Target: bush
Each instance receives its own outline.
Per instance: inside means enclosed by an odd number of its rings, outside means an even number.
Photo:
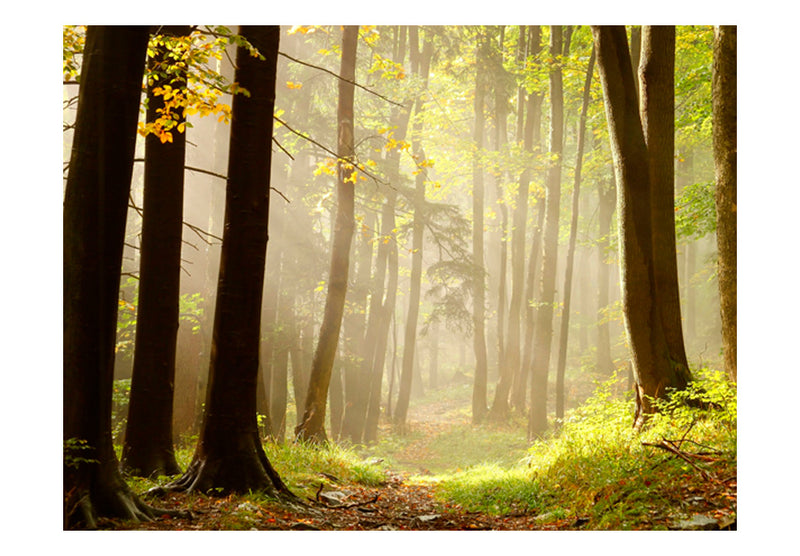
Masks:
[[[652,445],[665,439],[679,439],[688,446],[698,446],[719,456],[720,464],[736,469],[736,389],[722,374],[704,369],[696,373],[697,379],[687,390],[675,393],[659,404],[660,413],[654,416],[645,430],[640,433],[632,428],[634,403],[630,394],[614,395],[617,376],[598,385],[594,393],[583,405],[568,413],[561,429],[551,437],[534,443],[524,458],[513,466],[485,465],[429,480],[436,484],[439,497],[470,511],[483,511],[496,514],[523,512],[541,515],[543,519],[588,518],[591,529],[628,529],[647,526],[652,515],[669,514],[676,504],[677,486],[700,475],[685,461],[667,452],[653,449]]]

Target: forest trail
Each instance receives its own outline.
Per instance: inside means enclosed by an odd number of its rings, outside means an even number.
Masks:
[[[464,399],[439,399],[418,404],[409,410],[409,442],[392,456],[392,464],[382,485],[372,487],[342,482],[336,477],[320,474],[316,494],[302,499],[301,505],[290,505],[256,496],[233,495],[218,497],[199,494],[169,493],[160,498],[146,499],[147,503],[166,510],[181,510],[189,513],[180,518],[165,514],[153,522],[141,523],[104,519],[99,524],[102,529],[127,530],[313,530],[324,531],[347,530],[407,531],[530,530],[579,530],[592,528],[589,516],[575,516],[558,519],[553,514],[513,513],[498,515],[468,511],[456,504],[447,503],[435,497],[433,485],[417,478],[456,469],[457,465],[444,459],[437,451],[446,436],[469,424],[468,412],[464,410]],[[692,502],[692,513],[714,515],[714,529],[723,524],[735,528],[735,514],[720,503],[720,498],[725,493],[709,481],[700,492],[696,486],[687,486],[684,498]],[[677,527],[671,515],[653,517],[651,528],[709,528],[709,523],[686,523],[684,527]]]

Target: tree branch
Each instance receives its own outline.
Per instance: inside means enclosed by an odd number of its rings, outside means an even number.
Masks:
[[[314,65],[308,62],[303,61],[293,57],[283,52],[279,51],[278,54],[296,63],[315,69],[322,71],[341,80],[351,84],[393,105],[403,108],[402,104],[392,100],[358,83],[344,78],[332,71],[322,67]]]

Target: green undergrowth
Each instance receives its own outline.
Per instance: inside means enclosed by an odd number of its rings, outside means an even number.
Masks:
[[[332,443],[321,445],[288,442],[279,444],[269,442],[265,446],[268,458],[283,480],[294,493],[300,496],[313,497],[321,483],[332,485],[354,484],[366,486],[378,486],[384,483],[386,478],[386,462],[371,458],[363,459],[353,449],[342,447]]]
[[[321,483],[328,485],[341,485],[350,484],[368,486],[377,486],[384,483],[386,478],[386,462],[362,457],[352,449],[332,444],[315,445],[306,443],[287,442],[283,443],[267,442],[263,445],[268,458],[286,485],[298,496],[313,498]],[[136,492],[144,492],[155,486],[161,486],[178,477],[161,476],[156,478],[142,478],[129,476],[125,478]],[[184,445],[176,446],[175,451],[176,459],[181,469],[186,469],[190,463],[194,450],[194,444],[188,440]]]
[[[736,389],[718,373],[703,370],[696,373],[700,378],[687,391],[676,394],[661,404],[661,412],[652,418],[645,430],[637,432],[632,429],[633,402],[630,397],[613,395],[615,380],[600,384],[593,395],[583,405],[569,413],[559,432],[534,443],[516,463],[509,465],[486,458],[484,463],[462,470],[430,477],[416,476],[411,480],[435,485],[438,499],[466,510],[496,514],[535,513],[545,521],[569,518],[585,521],[591,529],[625,529],[644,528],[663,521],[656,518],[674,514],[681,502],[677,495],[683,490],[699,489],[724,475],[736,475]],[[665,441],[687,454],[704,454],[705,460],[685,459],[663,449]]]

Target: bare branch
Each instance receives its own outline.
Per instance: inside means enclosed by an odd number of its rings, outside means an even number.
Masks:
[[[394,105],[400,107],[404,107],[402,104],[392,100],[358,83],[357,82],[342,78],[339,74],[325,68],[311,64],[311,63],[300,60],[289,55],[279,51],[278,54],[296,63],[315,69],[322,71],[326,73],[353,85]]]

